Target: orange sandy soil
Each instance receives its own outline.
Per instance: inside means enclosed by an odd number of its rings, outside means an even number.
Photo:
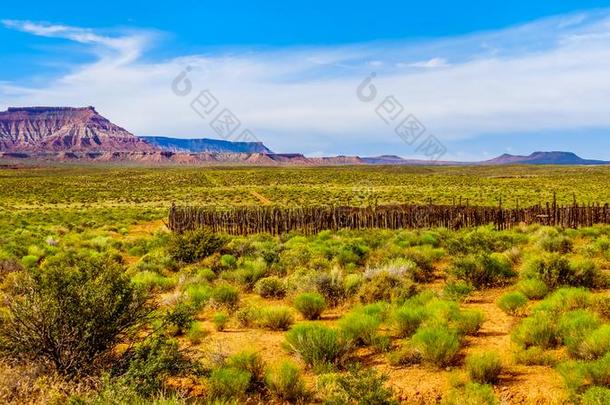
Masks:
[[[401,402],[407,404],[427,404],[439,402],[451,387],[452,374],[460,373],[464,375],[463,360],[468,353],[484,350],[496,350],[503,359],[504,369],[499,382],[495,387],[495,391],[502,404],[568,404],[569,402],[563,382],[557,372],[550,366],[526,366],[514,364],[512,352],[513,348],[510,333],[520,318],[507,315],[497,307],[496,300],[511,287],[477,291],[461,306],[465,309],[478,309],[485,313],[486,319],[479,333],[475,336],[467,337],[457,364],[450,368],[441,370],[421,365],[398,367],[389,366],[384,354],[375,354],[365,349],[358,351],[355,356],[366,366],[374,367],[389,377],[388,383],[393,388]],[[201,313],[197,317],[209,334],[200,344],[192,347],[204,356],[214,352],[221,352],[229,355],[244,350],[257,350],[268,365],[273,365],[285,359],[298,360],[283,348],[284,332],[239,328],[234,318],[223,332],[217,332],[210,320],[214,311],[209,309]],[[129,232],[129,237],[142,237],[163,227],[162,220],[140,225]],[[346,305],[341,307],[325,310],[321,321],[329,325],[334,324],[341,316],[349,311],[350,307]],[[290,305],[289,301],[265,300],[254,294],[244,294],[241,301],[266,305]],[[192,395],[203,394],[204,388],[195,381],[176,380],[173,385],[182,387]],[[422,287],[441,291],[444,284],[443,275],[447,262],[442,262],[437,265],[437,277],[433,282]],[[301,363],[307,383],[313,388],[316,376]],[[303,321],[297,317],[297,322]]]

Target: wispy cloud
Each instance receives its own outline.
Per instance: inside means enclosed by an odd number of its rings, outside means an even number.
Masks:
[[[137,134],[159,134],[188,137],[211,136],[212,131],[189,107],[189,101],[175,96],[170,89],[171,80],[187,65],[193,68],[189,77],[196,89],[210,89],[262,140],[276,150],[335,153],[366,153],[370,145],[383,145],[386,150],[401,151],[401,141],[379,119],[371,106],[362,103],[354,96],[357,85],[374,70],[377,74],[375,84],[381,93],[396,96],[410,113],[414,114],[441,140],[465,139],[483,134],[570,130],[586,128],[610,127],[610,74],[610,12],[601,11],[557,17],[503,30],[431,41],[355,44],[350,46],[285,48],[270,50],[231,51],[189,55],[154,61],[142,59],[155,34],[146,31],[118,34],[102,33],[89,29],[24,21],[2,21],[5,27],[43,36],[62,38],[91,46],[100,57],[95,62],[76,66],[70,74],[52,79],[45,87],[29,88],[16,83],[0,83],[0,106],[19,105],[95,105],[103,114]]]

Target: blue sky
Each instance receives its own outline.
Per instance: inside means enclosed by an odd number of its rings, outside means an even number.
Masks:
[[[416,143],[408,144],[395,133],[396,124],[410,114],[426,127],[423,137],[434,135],[447,149],[446,159],[473,160],[505,153],[527,153],[537,150],[571,150],[588,157],[610,159],[610,1],[496,1],[374,2],[316,0],[307,2],[269,1],[183,1],[174,5],[151,1],[108,1],[104,3],[61,1],[9,2],[0,13],[0,109],[17,105],[95,105],[99,112],[138,135],[166,135],[180,137],[219,137],[209,125],[214,117],[197,115],[190,103],[205,90],[217,101],[217,112],[228,108],[242,124],[228,139],[237,139],[245,128],[277,152],[301,152],[311,155],[357,154],[362,155],[394,154],[421,159]],[[364,102],[357,97],[358,86],[373,72],[376,100]],[[402,107],[397,119],[388,124],[376,113],[387,111],[388,104],[379,105],[390,97]],[[191,91],[186,95],[177,95],[171,84],[187,68]]]

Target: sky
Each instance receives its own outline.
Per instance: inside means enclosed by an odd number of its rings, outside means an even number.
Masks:
[[[173,4],[152,1],[54,2],[32,0],[5,4],[0,11],[0,111],[12,106],[95,106],[99,113],[137,135],[260,141],[276,152],[300,152],[309,156],[394,154],[408,158],[428,158],[426,146],[433,142],[443,159],[468,161],[491,158],[503,153],[526,154],[539,150],[569,150],[589,158],[610,159],[610,1],[381,1],[183,1]]]

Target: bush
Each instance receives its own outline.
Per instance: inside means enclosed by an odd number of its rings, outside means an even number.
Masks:
[[[492,387],[488,385],[483,385],[476,383],[469,383],[462,387],[454,388],[445,396],[441,402],[442,405],[496,405],[499,403],[495,395]]]
[[[306,399],[308,395],[304,381],[297,366],[293,363],[288,361],[284,361],[270,371],[265,378],[266,384],[273,396],[283,401],[292,403],[302,401]]]
[[[551,289],[555,289],[564,286],[585,287],[592,288],[598,286],[602,277],[599,270],[593,261],[587,260],[574,261],[571,263],[563,256],[559,254],[549,254],[542,257],[538,257],[526,263],[524,274],[530,278],[536,278],[542,281]]]
[[[167,247],[168,252],[173,259],[185,263],[193,263],[205,258],[219,251],[223,248],[226,243],[225,238],[205,230],[197,230],[195,231],[188,231],[181,234],[172,234]]]
[[[255,290],[257,294],[264,298],[280,298],[284,297],[286,293],[286,289],[285,284],[283,280],[275,276],[263,278],[257,281],[255,285]]]
[[[260,355],[256,352],[247,350],[233,355],[228,358],[226,362],[226,367],[248,372],[251,376],[252,389],[260,388],[263,386],[265,378],[266,368],[265,364]]]
[[[352,347],[351,342],[347,340],[336,330],[320,325],[307,323],[294,326],[291,330],[286,333],[286,344],[289,350],[299,355],[306,364],[315,367],[323,367],[329,365],[343,365],[351,351]]]
[[[252,375],[249,372],[234,368],[224,367],[213,370],[208,381],[209,385],[209,392],[211,397],[217,399],[239,399],[244,397],[249,387]]]
[[[191,326],[194,320],[195,310],[192,306],[185,302],[181,301],[168,311],[164,318],[164,323],[172,328],[170,329],[175,329],[175,334],[178,335],[185,333]]]
[[[451,282],[446,284],[443,291],[443,295],[448,299],[456,301],[462,301],[469,295],[474,291],[474,287],[468,283],[461,281]]]
[[[504,294],[498,299],[497,304],[500,309],[506,313],[510,315],[517,315],[522,313],[528,302],[528,298],[522,293],[517,291],[518,292],[509,292]]]
[[[319,319],[321,314],[324,310],[326,306],[326,303],[324,299],[320,294],[314,293],[303,293],[296,297],[294,301],[294,306],[302,315],[305,319],[310,320],[314,320]]]
[[[155,337],[139,344],[135,346],[133,352],[126,353],[126,358],[129,359],[126,370],[121,378],[130,386],[135,388],[138,394],[149,397],[157,393],[164,387],[164,383],[167,377],[182,374],[191,368],[190,362],[180,350],[177,340],[170,340],[163,337]]]
[[[581,401],[582,405],[601,405],[610,404],[610,389],[602,387],[594,387],[587,390],[582,397]]]
[[[294,322],[294,318],[292,312],[289,307],[276,306],[266,307],[260,311],[259,320],[260,327],[276,331],[283,331],[288,329]]]
[[[214,302],[218,305],[224,306],[231,310],[235,309],[239,302],[239,293],[238,289],[228,284],[221,284],[213,289],[212,294],[212,298]]]
[[[393,391],[386,386],[388,377],[380,374],[372,368],[366,368],[350,367],[348,373],[340,375],[331,375],[331,378],[325,381],[327,386],[325,391],[329,393],[325,399],[325,404],[357,404],[364,405],[368,404],[383,405],[394,405],[398,403],[393,397]]]
[[[339,273],[334,271],[330,273],[324,273],[317,276],[315,280],[316,289],[326,300],[326,302],[333,306],[338,305],[345,297],[345,290],[343,286],[343,280]]]
[[[339,327],[346,337],[348,339],[358,346],[368,346],[373,344],[377,335],[378,329],[381,322],[379,318],[371,315],[356,311],[348,314],[341,318],[338,323]]]
[[[94,371],[101,361],[110,359],[116,344],[123,342],[130,342],[139,328],[146,321],[151,310],[147,303],[146,296],[132,284],[120,265],[105,256],[94,257],[69,254],[48,259],[43,269],[20,273],[13,286],[4,295],[5,314],[0,326],[0,349],[5,356],[16,360],[31,361],[38,364],[50,365],[63,375],[86,374]]]
[[[369,281],[364,283],[360,289],[358,295],[359,300],[363,303],[372,303],[380,301],[393,302],[402,302],[416,294],[416,287],[414,283],[407,279],[402,279],[392,275],[385,271],[382,271],[374,275]]]
[[[525,348],[532,346],[538,346],[542,348],[551,348],[557,346],[560,340],[560,336],[556,320],[550,315],[544,312],[536,312],[534,315],[525,319],[518,325],[513,334],[513,340]]]
[[[505,284],[517,274],[512,270],[511,264],[506,257],[498,254],[492,254],[482,253],[484,254],[470,255],[456,259],[449,272],[457,278],[463,280],[476,288],[480,288],[491,287]]]
[[[420,351],[423,360],[439,367],[443,367],[451,364],[454,360],[460,348],[460,340],[456,333],[445,328],[441,327],[425,327],[418,330],[412,338],[412,343],[415,348]]]
[[[455,317],[455,318],[450,324],[456,331],[460,336],[469,335],[474,335],[478,332],[482,325],[485,319],[484,313],[478,310],[465,310],[459,312]]]
[[[218,312],[214,314],[213,318],[213,322],[215,326],[218,331],[224,331],[226,327],[226,326],[230,319],[229,315],[223,312]]]
[[[549,290],[547,286],[543,281],[536,279],[526,279],[521,281],[517,285],[517,290],[523,294],[529,299],[542,299],[547,295]]]
[[[483,352],[481,353],[476,353],[469,355],[466,359],[466,369],[472,381],[483,384],[493,384],[497,382],[502,369],[502,363],[500,357],[496,352]]]
[[[514,355],[515,363],[525,365],[553,366],[557,362],[557,358],[552,354],[547,352],[543,349],[539,347],[533,346],[526,349],[521,348],[517,350]]]
[[[237,261],[236,257],[230,254],[224,254],[226,255],[222,255],[220,259],[220,263],[223,268],[232,269],[236,267]]]
[[[559,331],[561,335],[562,343],[567,346],[569,353],[575,356],[580,356],[581,344],[585,338],[587,336],[600,325],[600,321],[596,315],[585,310],[575,310],[563,314],[559,320]]]
[[[178,281],[175,278],[165,277],[155,272],[149,271],[143,271],[137,273],[132,277],[132,281],[135,285],[144,289],[148,291],[166,291],[171,289],[175,287]]]
[[[252,306],[247,306],[238,310],[235,314],[236,318],[238,322],[241,327],[252,327],[260,317],[260,309],[256,307]]]
[[[209,331],[203,328],[199,322],[193,322],[189,330],[188,331],[187,335],[192,344],[200,344],[204,337],[208,335]]]
[[[610,351],[610,325],[606,324],[588,334],[581,343],[579,351],[579,356],[584,359],[591,360],[597,359],[603,356]]]
[[[423,308],[409,305],[400,306],[394,313],[393,318],[394,325],[398,336],[402,338],[407,337],[411,337],[417,330],[427,317],[426,311]]]

